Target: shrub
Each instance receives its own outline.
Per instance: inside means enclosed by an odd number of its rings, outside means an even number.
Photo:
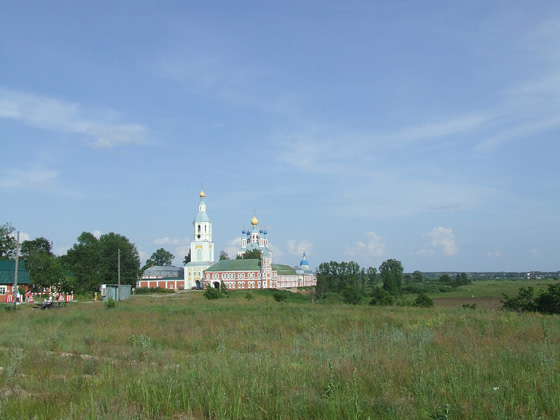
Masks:
[[[174,293],[176,292],[172,289],[167,289],[159,287],[140,287],[135,289],[135,294],[144,294],[163,293]]]
[[[419,307],[423,307],[427,308],[429,307],[433,307],[434,304],[432,299],[429,296],[422,292],[418,296],[414,302],[414,306]]]
[[[254,295],[252,293],[248,292],[247,292],[245,296],[246,301],[247,300],[251,300],[254,299]]]
[[[360,292],[356,287],[348,286],[342,291],[343,300],[345,303],[350,304],[357,305],[361,300],[361,296]]]
[[[220,290],[220,289],[212,287],[208,287],[204,292],[204,297],[205,297],[209,300],[216,300],[221,298],[225,296],[224,295]]]
[[[380,287],[375,287],[373,290],[372,299],[369,304],[373,306],[389,306],[393,304],[394,300],[393,296],[389,292],[384,289]]]
[[[107,309],[111,309],[116,308],[117,304],[117,303],[113,298],[109,298],[105,303],[105,306]]]
[[[560,283],[548,285],[547,291],[541,292],[535,299],[534,294],[534,290],[532,287],[520,288],[517,296],[510,297],[503,293],[504,298],[502,301],[503,306],[502,309],[520,312],[537,312],[545,314],[560,314]]]
[[[282,290],[278,290],[273,292],[272,296],[276,302],[284,302],[286,301],[289,294],[289,292]]]

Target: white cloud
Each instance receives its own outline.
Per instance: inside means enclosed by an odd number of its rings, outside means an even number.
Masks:
[[[111,148],[127,144],[139,144],[144,142],[146,131],[143,126],[136,124],[126,124],[114,123],[112,117],[107,115],[92,117],[84,116],[88,113],[79,104],[60,101],[48,97],[0,88],[0,118],[8,118],[20,121],[31,126],[57,131],[78,133],[85,135],[89,140],[85,143],[96,149]]]
[[[307,240],[300,241],[298,244],[297,240],[287,240],[288,250],[288,254],[300,256],[305,252],[307,255],[311,255],[312,251],[312,243]]]
[[[369,258],[382,256],[385,255],[385,244],[380,236],[373,232],[367,232],[367,241],[358,241],[353,247],[349,247],[345,249],[345,254],[351,257],[365,257]]]
[[[97,238],[98,240],[102,234],[103,233],[99,230],[94,230],[96,231],[92,232],[93,236]]]
[[[440,248],[445,256],[450,256],[458,254],[458,249],[455,240],[452,229],[439,226],[434,228],[433,230],[423,235],[431,238],[431,241],[425,249],[421,253],[432,253],[436,250]]]
[[[538,249],[534,248],[530,250],[530,252],[532,256],[540,256],[541,254],[541,253]]]
[[[32,239],[31,238],[29,234],[23,232],[19,232],[19,238],[20,244],[24,242],[24,241],[28,241]],[[15,231],[11,233],[10,236],[17,239],[17,232]]]
[[[241,245],[241,238],[239,237],[235,237],[237,238],[229,240],[225,243],[227,243],[226,247],[224,249],[224,253],[225,251],[228,255],[230,259],[235,259],[237,256],[237,251],[240,249]],[[215,258],[219,258],[219,254],[215,256],[217,257]]]
[[[0,187],[11,188],[28,188],[41,190],[54,188],[53,181],[58,177],[58,172],[41,168],[42,167],[35,167],[24,170],[20,169],[6,169],[3,174],[0,175]]]

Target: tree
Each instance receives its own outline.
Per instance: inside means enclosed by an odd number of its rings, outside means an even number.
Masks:
[[[99,286],[103,283],[105,268],[102,263],[102,257],[101,246],[98,239],[92,234],[88,232],[83,232],[77,239],[77,243],[73,245],[61,259],[62,264],[67,271],[71,273],[75,278],[77,291],[82,293],[89,292],[93,292],[99,290]]]
[[[444,274],[439,277],[439,282],[443,284],[451,285],[453,283],[453,279],[448,274]]]
[[[6,223],[0,226],[0,259],[4,260],[7,259],[14,259],[16,251],[17,243],[16,238],[12,235],[15,229],[10,223]]]
[[[255,248],[245,252],[240,258],[238,255],[237,259],[261,259],[261,252],[259,249]]]
[[[103,235],[98,239],[92,234],[84,231],[78,238],[78,243],[73,246],[62,259],[63,265],[75,278],[78,291],[85,292],[93,292],[99,290],[100,284],[116,284],[118,280],[118,254],[120,249],[120,272],[121,284],[135,285],[140,271],[140,261],[137,249],[126,237],[113,233]]]
[[[393,296],[386,290],[381,287],[377,286],[373,288],[372,296],[372,300],[370,301],[370,305],[375,306],[389,306],[393,304],[394,300]]]
[[[415,283],[423,283],[424,281],[424,274],[420,271],[417,270],[412,273],[412,281]]]
[[[228,254],[224,251],[223,250],[221,251],[220,252],[219,260],[228,260],[230,259]]]
[[[429,307],[433,307],[434,304],[432,299],[427,295],[423,292],[421,292],[418,296],[414,302],[414,306],[419,307],[424,307],[428,308]]]
[[[346,286],[342,293],[344,303],[356,305],[361,302],[361,295],[359,290],[357,287],[348,285],[350,286]]]
[[[150,258],[146,261],[145,268],[153,266],[171,266],[172,262],[175,257],[174,255],[163,248],[160,248],[152,254]]]
[[[23,241],[21,248],[21,257],[24,262],[29,273],[30,278],[33,285],[38,288],[43,288],[50,287],[54,284],[67,284],[66,275],[58,257],[52,253],[52,243],[42,236],[33,240]]]
[[[104,284],[116,284],[118,279],[118,254],[120,249],[120,280],[121,284],[128,284],[134,286],[138,279],[140,271],[140,260],[138,252],[135,246],[124,236],[112,232],[107,234],[101,235],[99,241],[101,252],[102,263],[104,268],[103,272]]]
[[[190,262],[191,262],[191,250],[189,250],[188,254],[184,257],[183,264],[186,265]]]
[[[372,290],[372,292],[376,285],[378,280],[377,275],[377,268],[373,267],[369,267],[366,271],[367,275],[367,281],[369,284]]]
[[[402,287],[402,283],[403,267],[401,262],[394,259],[390,259],[385,261],[380,265],[379,269],[384,289],[394,296],[397,296],[401,294]]]

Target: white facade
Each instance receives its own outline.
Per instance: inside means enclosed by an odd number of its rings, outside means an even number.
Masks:
[[[206,204],[204,201],[205,193],[201,189],[200,196],[200,201],[198,207],[198,212],[193,221],[193,240],[191,243],[191,261],[185,265],[184,277],[185,289],[190,289],[194,287],[202,287],[203,271],[214,263],[215,259],[214,247],[214,243],[212,239],[212,223],[206,212]]]

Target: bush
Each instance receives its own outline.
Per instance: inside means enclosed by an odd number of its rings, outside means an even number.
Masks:
[[[289,292],[282,290],[278,290],[273,292],[272,296],[276,302],[284,302],[287,300],[289,293]]]
[[[433,307],[434,304],[432,299],[427,295],[424,293],[420,293],[414,302],[414,306],[419,307],[423,307],[427,308],[429,307]]]
[[[169,293],[174,293],[176,292],[172,289],[167,289],[159,287],[140,287],[135,289],[135,294],[143,294],[164,293],[171,294]]]
[[[348,286],[342,291],[343,300],[345,303],[350,304],[357,305],[361,300],[361,293],[356,287]]]
[[[209,300],[216,300],[221,298],[225,296],[224,295],[220,290],[220,289],[212,287],[208,287],[204,292],[204,297],[205,297]]]
[[[373,290],[372,299],[369,304],[373,306],[391,306],[394,302],[394,298],[389,292],[384,289],[380,287],[375,287]]]
[[[502,309],[520,312],[537,312],[545,314],[560,314],[560,283],[556,284],[550,284],[547,289],[547,291],[541,292],[535,299],[534,294],[534,290],[532,287],[520,288],[517,296],[511,297],[503,293],[504,298],[502,301],[503,306]]]
[[[117,303],[113,298],[109,298],[105,303],[105,306],[107,309],[111,309],[116,308],[117,304]]]
[[[245,296],[246,301],[247,300],[251,300],[254,299],[254,295],[250,292],[247,292]]]

